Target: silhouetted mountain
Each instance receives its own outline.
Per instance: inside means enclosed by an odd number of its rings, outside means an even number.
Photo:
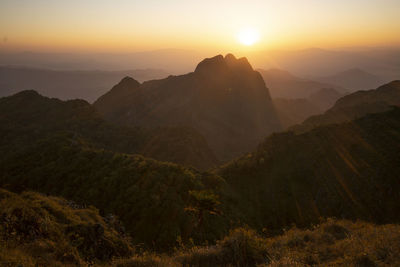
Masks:
[[[138,153],[154,158],[178,163],[203,169],[214,167],[218,162],[207,143],[201,135],[192,129],[173,128],[149,129],[144,129],[115,126],[103,120],[94,108],[84,100],[77,100],[63,101],[44,97],[33,91],[24,91],[10,97],[0,98],[0,115],[0,127],[3,140],[9,140],[4,145],[14,144],[17,148],[29,144],[32,139],[41,139],[59,133],[63,134],[67,133],[75,139],[83,140],[94,147],[127,153]],[[134,79],[122,81],[130,84]]]
[[[205,137],[211,148],[220,160],[227,160],[253,149],[264,136],[281,128],[267,88],[260,74],[253,70],[246,58],[237,59],[229,53],[225,58],[221,55],[206,59],[199,63],[194,72],[179,76],[170,76],[166,79],[149,81],[145,82],[138,87],[135,83],[130,86],[130,91],[124,87],[125,81],[116,86],[108,93],[98,99],[94,105],[106,119],[119,124],[146,127],[171,126],[175,125],[194,128]]]
[[[363,219],[378,222],[400,222],[400,185],[398,177],[400,170],[399,146],[400,134],[400,108],[395,109],[385,113],[372,114],[352,122],[316,128],[303,134],[296,134],[292,132],[285,132],[271,135],[262,143],[256,151],[222,167],[218,172],[241,198],[240,205],[242,210],[247,211],[249,221],[258,221],[259,227],[275,228],[293,224],[304,225],[317,221],[321,217],[330,217]]]
[[[293,130],[300,132],[306,131],[318,126],[349,121],[367,115],[365,114],[383,112],[389,110],[394,106],[400,106],[400,81],[394,81],[384,85],[376,89],[364,91],[359,91],[345,96],[339,99],[332,108],[328,110],[323,114],[310,117],[301,124],[293,127]]]
[[[273,100],[274,104],[283,127],[286,129],[287,128],[302,122],[307,118],[313,115],[320,114],[322,110],[307,99],[295,99],[277,98]]]
[[[24,67],[18,67],[4,66],[0,68],[0,97],[10,95],[25,90],[35,90],[46,96],[59,98],[64,100],[77,98],[86,100],[90,102],[94,101],[98,96],[103,94],[113,85],[126,76],[131,76],[140,81],[148,80],[167,77],[169,75],[162,70],[152,69],[144,69],[121,71],[59,71],[43,69],[36,69]]]
[[[347,89],[351,92],[354,92],[360,90],[373,88],[377,87],[382,84],[383,84],[383,80],[375,75],[369,73],[360,69],[355,68],[351,69],[335,74],[336,75],[314,78],[322,82],[330,83],[339,86],[343,87]]]

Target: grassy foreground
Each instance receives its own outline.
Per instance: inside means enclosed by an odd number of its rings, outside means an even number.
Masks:
[[[376,225],[366,222],[328,219],[309,229],[299,229],[294,227],[283,231],[281,235],[269,236],[268,228],[262,233],[257,233],[253,230],[245,227],[233,229],[227,236],[213,245],[197,246],[179,245],[171,254],[157,254],[131,246],[130,238],[116,218],[111,215],[102,218],[94,207],[79,206],[73,202],[32,192],[26,192],[19,195],[0,189],[0,266],[114,266],[123,267],[146,266],[400,266],[400,225]]]

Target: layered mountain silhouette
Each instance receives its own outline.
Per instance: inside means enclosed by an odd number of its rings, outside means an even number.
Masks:
[[[77,71],[55,70],[13,66],[0,66],[0,97],[7,96],[25,90],[33,90],[37,91],[43,95],[50,97],[55,97],[64,100],[77,99],[77,98],[92,102],[97,99],[99,95],[103,94],[124,77],[129,75],[140,81],[148,80],[167,77],[167,73],[161,70],[155,69],[142,69],[118,71],[102,71],[98,70],[84,71]]]
[[[394,106],[400,106],[400,81],[394,81],[372,90],[360,91],[344,96],[337,101],[334,106],[325,112],[324,114],[312,116],[299,125],[294,126],[293,129],[298,132],[303,132],[318,126],[349,121],[356,119],[371,113],[383,112],[389,110]]]
[[[231,53],[224,57],[220,55],[206,59],[199,63],[194,72],[178,76],[170,76],[166,79],[149,81],[140,84],[131,78],[125,78],[109,92],[102,96],[94,103],[94,107],[109,121],[123,125],[146,127],[170,126],[174,125],[193,128],[203,135],[212,149],[220,160],[228,160],[253,149],[262,138],[274,131],[280,130],[281,126],[268,90],[261,75],[253,69],[246,58],[237,59]]]
[[[351,92],[356,92],[354,91],[360,90],[369,89],[377,87],[382,84],[383,84],[383,80],[379,77],[375,75],[358,68],[355,68],[337,73],[333,75],[316,78],[319,81],[328,83],[343,87],[347,89]]]
[[[287,71],[279,69],[270,69],[266,70],[260,69],[258,71],[260,72],[268,87],[271,93],[272,98],[285,98],[289,99],[304,98],[309,98],[313,94],[322,89],[331,88],[329,89],[334,90],[341,94],[345,93],[346,89],[332,84],[315,81],[298,77],[294,75]]]

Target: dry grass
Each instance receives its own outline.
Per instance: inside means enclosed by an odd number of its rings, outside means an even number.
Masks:
[[[278,236],[266,237],[249,228],[238,228],[230,231],[228,235],[214,245],[185,247],[182,242],[173,254],[155,254],[144,251],[138,251],[133,255],[134,250],[129,244],[129,240],[118,232],[114,221],[102,218],[94,208],[80,207],[65,200],[28,192],[18,195],[0,189],[0,266],[102,266],[129,267],[226,266],[236,267],[241,266],[356,266],[364,267],[375,266],[400,266],[400,225],[376,225],[366,222],[329,219],[309,229],[291,228]]]
[[[381,266],[400,266],[400,225],[376,225],[360,221],[354,222],[343,220],[328,219],[321,224],[305,230],[294,228],[288,230],[278,237],[263,238],[251,229],[243,228],[235,229],[226,237],[213,246],[205,246],[180,249],[170,256],[164,256],[149,254],[119,262],[116,266],[120,267],[175,266],[230,266],[234,267],[241,266],[269,266],[273,267],[284,266],[351,266],[358,267]]]

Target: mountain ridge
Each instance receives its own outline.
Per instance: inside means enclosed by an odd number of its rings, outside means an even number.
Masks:
[[[177,76],[170,76],[164,79],[143,82],[139,89],[131,88],[129,95],[123,96],[119,93],[102,95],[94,104],[95,108],[108,120],[117,124],[150,127],[156,127],[166,125],[188,126],[197,130],[205,137],[211,148],[220,160],[228,160],[254,148],[258,142],[266,135],[281,128],[280,124],[267,87],[260,74],[254,70],[246,58],[236,59],[231,53],[224,57],[220,55],[202,60],[196,67],[194,72]],[[121,99],[118,103],[113,102],[112,98]]]

